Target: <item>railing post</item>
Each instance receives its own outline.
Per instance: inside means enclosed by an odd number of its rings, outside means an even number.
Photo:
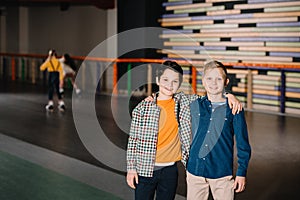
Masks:
[[[281,79],[280,94],[280,111],[281,113],[285,113],[285,101],[286,85],[286,80],[285,71],[283,70],[281,70]]]
[[[251,69],[248,69],[247,80],[247,107],[248,109],[252,109],[253,105],[252,106],[253,90],[253,82],[252,84],[253,80],[252,71]]]
[[[197,94],[197,72],[196,67],[192,66],[191,68],[192,74],[191,80],[192,82],[192,88],[194,93]]]
[[[97,90],[96,88],[97,93],[100,93],[101,91],[101,87],[102,83],[101,85],[101,79],[100,75],[101,71],[101,67],[99,63],[99,62],[96,63],[97,67],[96,68],[97,70],[96,77],[97,75],[96,80],[97,80],[99,76],[99,79],[97,85]]]
[[[36,82],[36,76],[35,75],[36,71],[35,66],[36,64],[35,59],[32,59],[31,62],[31,79],[33,84],[37,83]]]
[[[3,68],[2,70],[3,66],[3,58],[0,54],[0,75],[2,75],[2,72]]]
[[[7,60],[7,58],[3,57],[3,80],[6,80],[6,73],[7,69],[5,68],[7,68],[6,64]]]
[[[117,82],[118,72],[117,66],[117,62],[116,61],[113,65],[113,94],[118,94]]]
[[[81,86],[83,90],[88,89],[87,87],[86,89],[86,83],[85,85],[86,81],[85,83],[86,79],[85,81],[86,75],[87,61],[84,61],[81,66],[82,71],[81,80]]]
[[[148,64],[147,81],[148,79],[147,84],[147,96],[151,96],[152,92],[152,68],[151,64]]]
[[[14,81],[16,80],[16,65],[14,56],[12,56],[11,59],[11,80]]]
[[[131,94],[131,64],[129,63],[127,67],[127,95],[130,96]]]
[[[23,82],[25,79],[25,62],[24,58],[22,58],[22,62],[21,73],[21,78]]]
[[[107,63],[103,61],[102,62],[98,64],[100,65],[102,72],[102,76],[100,77],[101,81],[101,85],[102,83],[100,90],[101,88],[100,92],[103,91],[107,91],[107,72],[106,67]]]

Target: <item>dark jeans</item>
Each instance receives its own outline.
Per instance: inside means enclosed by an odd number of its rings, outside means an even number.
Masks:
[[[61,95],[59,91],[59,72],[49,72],[48,87],[49,87],[48,92],[48,98],[49,100],[53,100],[53,96],[54,90],[55,90],[58,96],[58,99],[62,99]]]
[[[154,198],[155,190],[156,192],[156,199],[159,200],[172,200],[175,198],[177,186],[178,176],[178,170],[176,162],[174,165],[161,168],[162,169],[156,170],[154,172],[153,177],[147,177],[139,176],[138,179],[138,184],[136,185],[135,194],[135,200],[153,200]]]

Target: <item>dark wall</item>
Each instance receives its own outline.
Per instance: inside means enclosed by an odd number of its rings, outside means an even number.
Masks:
[[[118,0],[117,4],[118,8],[118,23],[117,32],[119,33],[133,29],[137,28],[150,27],[161,27],[157,20],[163,15],[163,9],[162,4],[163,0]],[[118,39],[118,52],[119,58],[161,58],[161,54],[157,54],[156,49],[147,49],[143,48],[132,51],[125,54],[121,55],[122,49],[126,49],[126,45],[130,45],[130,41],[123,41],[120,39]],[[128,63],[118,63],[118,79],[125,75],[125,79],[119,83],[119,89],[126,89],[126,80],[126,74],[128,67]],[[133,84],[142,80],[146,80],[147,74],[145,70],[139,73],[139,76],[136,76],[131,79]],[[146,42],[147,38],[147,32],[145,32],[144,35],[140,35],[138,40],[142,42],[139,46],[143,47]],[[132,63],[131,66],[133,68],[140,65],[142,63]],[[133,90],[136,88],[132,88]]]
[[[132,29],[136,28],[149,27],[160,27],[158,20],[161,16],[163,12],[162,4],[163,0],[157,0],[153,1],[145,0],[118,0],[117,7],[118,5],[118,33]],[[125,54],[120,57],[135,58],[158,58],[161,56],[155,52],[157,51],[153,49],[141,49]],[[122,41],[118,41],[118,46],[122,49]]]
[[[7,52],[18,52],[19,50],[19,9],[16,7],[8,7],[6,13],[7,17],[6,24],[7,29],[6,32],[6,46]]]

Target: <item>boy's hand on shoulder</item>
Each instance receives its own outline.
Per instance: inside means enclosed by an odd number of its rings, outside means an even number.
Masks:
[[[154,100],[153,96],[156,94],[152,94],[152,96],[149,96],[144,99],[145,101],[150,102],[154,101]]]
[[[234,115],[240,113],[238,112],[242,111],[243,107],[243,105],[234,95],[227,93],[229,94],[226,94],[227,99],[228,97],[228,102],[229,106],[232,110],[232,114]]]

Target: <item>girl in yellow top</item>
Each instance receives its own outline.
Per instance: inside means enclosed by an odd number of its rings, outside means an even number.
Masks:
[[[48,88],[49,86],[48,93],[48,105],[46,105],[46,110],[51,111],[55,110],[54,109],[53,96],[54,90],[56,91],[58,98],[59,102],[58,103],[58,108],[60,111],[64,111],[65,109],[64,100],[63,102],[62,97],[59,91],[59,85],[60,75],[62,72],[62,68],[61,64],[56,57],[56,53],[55,50],[50,50],[49,53],[49,55],[45,62],[40,66],[40,70],[43,71],[47,69],[49,75],[48,82]]]

